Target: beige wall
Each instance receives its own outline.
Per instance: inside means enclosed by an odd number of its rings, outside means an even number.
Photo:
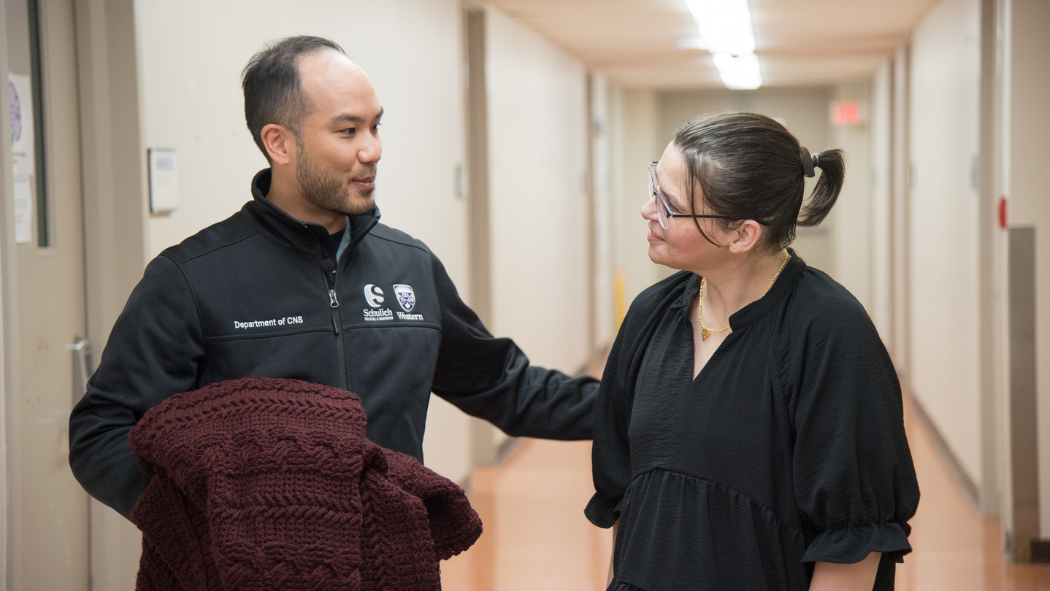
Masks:
[[[601,73],[591,72],[589,76],[590,119],[589,123],[593,242],[592,247],[594,262],[593,275],[594,289],[593,326],[594,346],[597,350],[610,345],[615,336],[616,321],[614,309],[615,296],[613,258],[613,221],[612,194],[613,170],[611,130],[612,124],[612,107],[616,88]]]
[[[529,29],[495,9],[486,10],[487,69],[493,298],[493,332],[498,335],[512,335],[534,363],[573,372],[588,361],[587,334],[591,303],[587,301],[590,277],[587,265],[587,217],[589,213],[587,192],[586,73],[584,66]]]
[[[976,237],[979,230],[978,194],[973,167],[978,153],[979,113],[979,3],[975,0],[945,0],[933,8],[914,33],[911,43],[910,105],[911,202],[910,223],[911,344],[910,377],[911,388],[971,480],[980,488],[982,471],[978,342],[979,334],[975,312],[978,248]]]
[[[869,81],[838,84],[830,90],[831,100],[858,101],[863,105],[865,116],[861,123],[847,126],[830,126],[830,146],[843,150],[847,156],[846,172],[842,190],[833,210],[834,218],[830,225],[829,231],[834,263],[829,273],[853,294],[870,313],[872,306],[872,202],[871,91]]]
[[[1050,52],[1050,4],[1043,0],[1009,0],[1010,13],[1006,40],[1009,56],[1004,102],[1006,120],[1003,132],[1006,155],[1003,173],[1003,189],[1009,200],[1009,226],[1030,226],[1036,229],[1036,378],[1039,444],[1038,448],[1041,532],[1042,538],[1050,538],[1050,372],[1050,314],[1046,313],[1050,308],[1050,257],[1040,256],[1050,252],[1050,193],[1046,179],[1046,164],[1050,157],[1050,116],[1047,112],[1047,99],[1050,95],[1050,71],[1045,64]]]
[[[872,79],[870,111],[872,185],[871,190],[871,304],[868,308],[869,314],[887,346],[891,346],[892,316],[892,278],[891,245],[892,241],[891,214],[891,179],[890,175],[892,126],[891,112],[892,98],[892,62],[888,59],[880,65]]]
[[[611,109],[612,159],[614,164],[611,200],[613,204],[612,227],[613,238],[611,248],[616,267],[622,275],[624,284],[624,310],[629,309],[630,304],[639,293],[668,274],[671,270],[656,265],[649,259],[646,224],[639,212],[648,196],[647,163],[660,158],[664,144],[657,141],[658,101],[656,92],[649,90],[617,88],[611,95]]]

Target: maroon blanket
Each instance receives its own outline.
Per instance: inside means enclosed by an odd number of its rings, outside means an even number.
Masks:
[[[414,458],[379,447],[366,439],[366,419],[357,395],[342,390],[290,380],[247,378],[217,383],[197,391],[176,395],[149,411],[129,434],[131,445],[151,482],[132,511],[133,520],[143,533],[143,550],[137,584],[138,591],[259,590],[435,590],[439,587],[437,563],[469,548],[481,534],[481,522],[458,486],[419,464]]]

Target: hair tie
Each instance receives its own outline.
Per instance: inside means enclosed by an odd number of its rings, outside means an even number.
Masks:
[[[818,154],[811,155],[806,147],[800,147],[800,154],[804,172],[804,177],[811,178],[815,176],[814,167],[818,165]]]

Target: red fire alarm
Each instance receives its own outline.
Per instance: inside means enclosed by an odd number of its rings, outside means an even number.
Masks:
[[[999,197],[997,211],[998,209],[998,221],[1000,229],[1006,230],[1007,226],[1007,199],[1005,195]]]
[[[841,126],[856,125],[863,122],[863,111],[861,101],[834,101],[832,104],[832,121],[835,126]]]

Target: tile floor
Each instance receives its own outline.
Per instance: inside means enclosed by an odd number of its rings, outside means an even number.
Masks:
[[[593,490],[590,478],[590,443],[523,440],[500,467],[475,469],[471,501],[484,521],[485,533],[473,548],[443,564],[443,591],[494,591],[543,590],[602,591],[604,587],[612,541],[610,532],[593,527],[581,513]],[[907,403],[906,425],[922,493],[919,510],[913,521],[911,539],[914,551],[897,570],[898,591],[1050,591],[1050,565],[1011,565],[1002,558],[998,518],[980,516],[955,482]]]

